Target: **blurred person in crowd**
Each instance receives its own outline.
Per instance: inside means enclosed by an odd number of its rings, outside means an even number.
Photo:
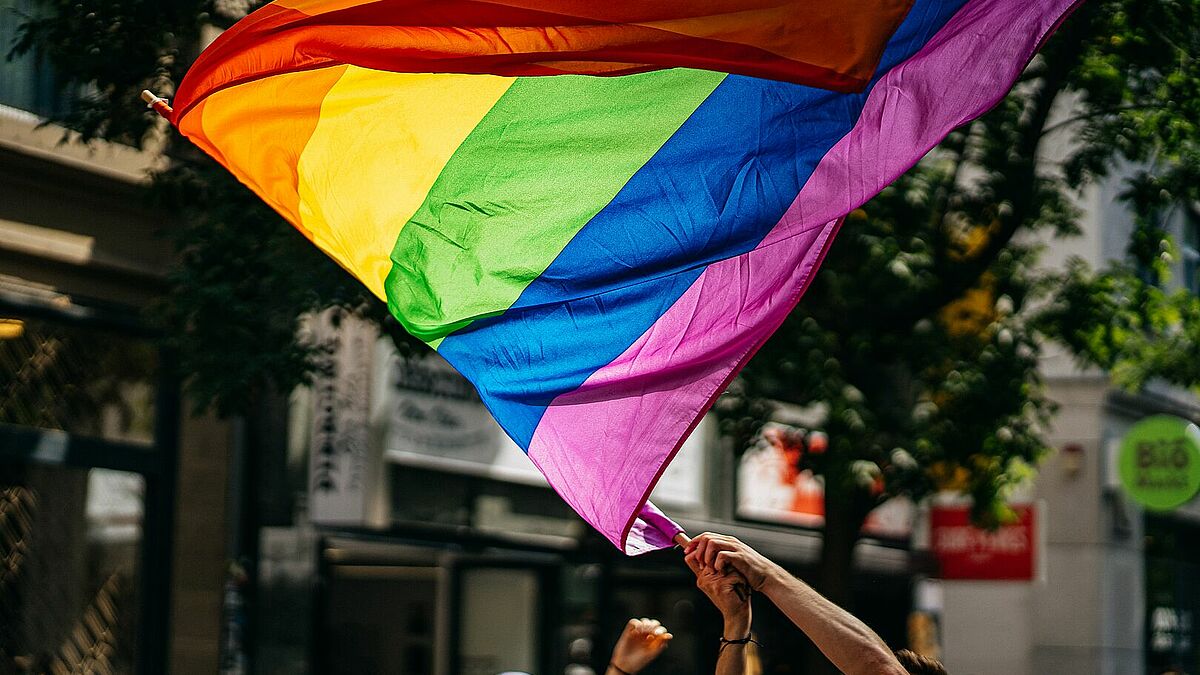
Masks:
[[[910,650],[905,649],[896,651],[895,656],[908,673],[915,675],[947,675],[947,672],[942,664],[936,659],[918,654]]]
[[[592,659],[592,640],[587,637],[577,637],[569,642],[567,650],[568,663],[563,671],[563,675],[596,675],[595,670],[588,665]]]
[[[720,585],[705,574],[709,573],[729,577],[722,583],[733,592],[740,592],[742,582],[751,590],[763,593],[806,635],[837,668],[847,675],[947,675],[938,661],[904,650],[894,654],[878,635],[862,622],[735,537],[705,532],[685,544],[685,561],[697,575],[698,585],[707,593],[706,586]],[[749,641],[749,602],[747,597],[745,612],[745,638]],[[727,633],[722,640],[723,649],[729,643],[741,641],[742,635],[736,635],[732,641]],[[745,672],[734,669],[723,671],[718,668],[718,675]],[[736,668],[731,661],[728,668]],[[729,601],[722,593],[723,602]]]

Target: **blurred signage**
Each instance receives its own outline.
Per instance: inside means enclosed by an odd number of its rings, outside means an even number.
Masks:
[[[472,385],[437,354],[401,359],[386,342],[381,341],[381,347],[386,353],[381,381],[376,388],[372,416],[383,429],[383,444],[385,459],[397,463],[530,484],[545,484],[545,480],[516,444],[507,436],[485,408]]]
[[[1193,650],[1193,644],[1194,624],[1192,610],[1172,607],[1153,607],[1148,616],[1149,630],[1149,649],[1154,652],[1171,654],[1188,653]]]
[[[145,492],[145,478],[140,474],[97,468],[93,468],[88,471],[86,511],[89,541],[107,544],[126,543],[135,543],[141,540]]]
[[[313,317],[309,325],[313,339],[323,348],[321,371],[312,384],[312,406],[309,463],[309,514],[312,522],[328,524],[366,524],[370,518],[378,474],[370,447],[368,419],[374,348],[378,335],[373,325],[340,310],[328,310]]]
[[[966,580],[1032,580],[1035,575],[1035,508],[1031,505],[1011,505],[1017,517],[1014,522],[1002,525],[995,532],[977,527],[970,522],[970,507],[966,505],[934,505],[930,512],[930,543],[932,551],[940,564],[940,578]]]
[[[824,494],[823,479],[807,469],[800,469],[803,453],[823,453],[828,443],[824,433],[808,431],[784,424],[767,423],[755,444],[742,456],[738,469],[738,494],[737,515],[742,518],[815,528],[824,526]],[[863,527],[864,534],[880,537],[904,539],[911,535],[915,508],[908,499],[896,498],[885,502],[870,513]]]
[[[434,353],[413,358],[401,358],[387,340],[380,340],[376,359],[383,365],[373,391],[371,423],[380,429],[385,459],[395,463],[533,485],[546,485],[545,479],[517,444],[510,439],[482,403],[474,387],[440,356]],[[664,472],[652,496],[655,501],[678,507],[700,505],[702,497],[705,425],[701,423]]]
[[[1200,431],[1195,424],[1177,417],[1161,415],[1147,418],[1135,424],[1122,441],[1118,456],[1118,472],[1122,486],[1132,499],[1148,509],[1162,511],[1171,510],[1188,502],[1200,491]]]

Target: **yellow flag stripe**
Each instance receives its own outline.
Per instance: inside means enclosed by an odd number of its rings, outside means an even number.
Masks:
[[[516,79],[488,75],[391,73],[351,66],[325,96],[318,123],[298,161],[299,210],[303,226],[315,243],[360,279],[376,296],[385,299],[384,282],[392,264],[389,256],[401,229],[422,204],[431,186],[462,142]]]

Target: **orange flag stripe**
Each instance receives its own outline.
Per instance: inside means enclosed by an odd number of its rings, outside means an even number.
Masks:
[[[313,234],[304,227],[300,211],[297,168],[302,153],[317,126],[324,97],[346,71],[345,65],[312,71],[302,71],[249,82],[217,92],[206,99],[181,121],[179,128],[182,133],[223,164],[243,183],[249,187],[311,239]]]

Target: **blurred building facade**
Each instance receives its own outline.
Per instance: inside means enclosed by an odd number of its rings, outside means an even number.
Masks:
[[[104,144],[63,144],[63,129],[41,124],[60,105],[52,71],[36,57],[0,60],[0,672],[211,673],[217,669],[221,592],[227,554],[226,489],[229,425],[189,414],[168,367],[170,358],[141,312],[162,294],[172,247],[158,235],[163,217],[144,205],[144,185],[155,154]],[[35,6],[27,0],[0,0],[0,48],[6,55],[18,24]]]

